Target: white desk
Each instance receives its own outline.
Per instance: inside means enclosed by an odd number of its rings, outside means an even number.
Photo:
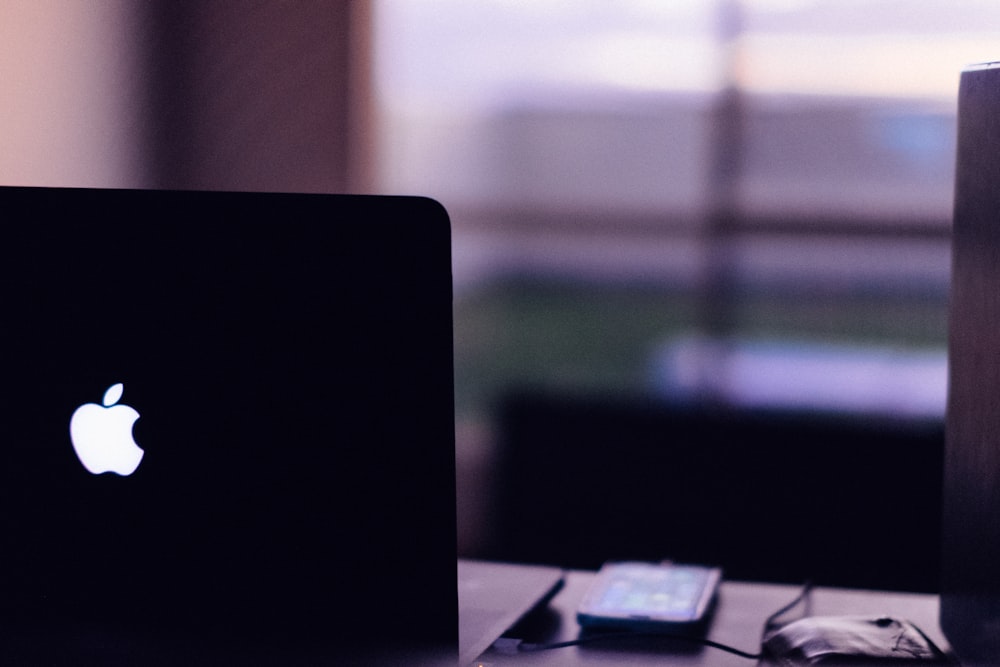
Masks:
[[[753,667],[757,661],[729,654],[713,648],[666,643],[661,640],[629,639],[535,652],[506,655],[492,649],[482,655],[479,664],[486,666],[515,665],[609,665],[630,666],[663,665],[725,667],[730,666]],[[798,586],[734,582],[723,582],[716,611],[707,634],[709,639],[753,653],[758,652],[764,623],[768,616],[795,598],[801,590]],[[894,616],[912,621],[945,651],[949,649],[938,626],[938,597],[933,595],[817,588],[810,594],[808,616],[865,614]],[[580,631],[575,619],[575,608],[594,575],[590,572],[574,571],[568,573],[564,587],[544,609],[539,610],[518,627],[525,641],[543,643],[559,642],[577,638]]]

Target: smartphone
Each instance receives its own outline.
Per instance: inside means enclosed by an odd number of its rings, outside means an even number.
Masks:
[[[577,620],[583,628],[608,628],[670,631],[696,627],[706,620],[713,606],[722,573],[720,568],[700,565],[636,562],[608,562],[602,566],[578,607]]]

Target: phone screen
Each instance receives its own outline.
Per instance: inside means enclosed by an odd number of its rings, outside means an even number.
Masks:
[[[717,568],[695,565],[684,565],[629,562],[604,564],[584,598],[578,611],[578,619],[582,625],[679,624],[696,623],[702,619],[710,606],[721,577],[721,571]]]

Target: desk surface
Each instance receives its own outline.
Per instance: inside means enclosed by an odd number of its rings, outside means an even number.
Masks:
[[[484,654],[478,664],[486,666],[517,665],[698,665],[754,667],[756,661],[706,647],[690,647],[653,640],[629,639],[629,643],[614,641],[510,655],[491,649]],[[709,639],[753,653],[758,652],[765,619],[800,594],[799,587],[788,585],[724,582],[721,587],[716,611],[707,635]],[[943,649],[949,648],[938,626],[938,598],[934,595],[818,588],[810,594],[808,616],[861,614],[888,615],[912,621]],[[518,637],[528,642],[549,643],[577,639],[579,630],[575,617],[576,606],[594,576],[592,572],[572,571],[567,574],[564,588],[554,597],[546,608],[538,610],[516,628]]]

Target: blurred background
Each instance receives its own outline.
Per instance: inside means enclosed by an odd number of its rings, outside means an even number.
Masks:
[[[622,0],[614,1],[412,0],[131,3],[124,0],[15,0],[0,4],[0,184],[422,194],[436,198],[450,211],[454,226],[455,338],[460,554],[490,555],[504,403],[523,392],[706,404],[942,422],[945,404],[949,237],[958,75],[965,65],[1000,57],[1000,5],[982,0]]]

